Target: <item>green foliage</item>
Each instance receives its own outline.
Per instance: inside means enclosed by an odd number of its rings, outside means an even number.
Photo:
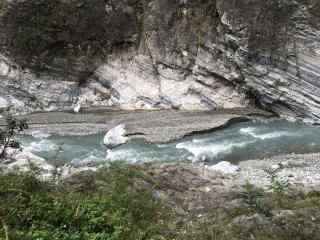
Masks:
[[[244,185],[244,191],[240,193],[240,195],[244,202],[250,206],[255,206],[257,201],[262,198],[264,197],[264,192],[263,190],[256,187],[248,182]]]
[[[283,205],[286,197],[285,195],[288,193],[289,187],[289,182],[288,180],[279,178],[278,173],[281,169],[281,165],[280,168],[272,169],[273,168],[268,169],[264,169],[267,174],[270,181],[269,190],[274,193],[276,197],[274,199],[279,205]]]
[[[137,170],[122,166],[113,166],[108,169],[103,169],[95,173],[88,173],[74,177],[58,184],[51,182],[39,180],[33,173],[9,173],[0,175],[0,218],[2,225],[7,227],[10,240],[121,240],[158,239],[162,225],[160,221],[164,216],[160,214],[162,210],[162,204],[154,198],[150,190],[133,186],[134,178],[143,180]],[[0,239],[4,239],[5,231],[0,229]]]
[[[273,169],[269,168],[271,169],[265,169],[265,171],[268,175],[268,177],[270,180],[270,184],[269,189],[273,192],[277,193],[278,194],[284,194],[288,189],[289,185],[289,181],[284,179],[280,179],[278,176],[278,172],[282,169],[280,168]]]
[[[289,240],[293,239],[298,240],[318,240],[320,232],[319,226],[320,222],[320,196],[319,192],[312,192],[308,193],[298,192],[294,192],[284,195],[283,204],[279,205],[277,201],[278,194],[273,192],[266,192],[257,188],[250,184],[246,184],[244,192],[239,196],[236,196],[235,201],[239,197],[242,201],[237,204],[231,204],[231,206],[227,206],[228,203],[222,203],[222,206],[212,206],[212,208],[207,210],[207,214],[201,217],[195,216],[181,229],[176,239],[187,240],[245,240],[249,239],[264,240]],[[266,216],[256,204],[258,198],[266,206],[268,206],[268,212],[271,214]],[[244,202],[247,204],[240,204]]]
[[[298,192],[283,195],[283,204],[279,205],[276,200],[278,192],[266,192],[248,183],[244,187],[244,191],[239,195],[231,195],[232,200],[242,200],[231,204],[231,201],[215,202],[201,216],[197,212],[189,213],[182,217],[174,214],[175,208],[180,203],[170,202],[162,202],[152,193],[159,185],[145,172],[143,167],[113,164],[109,167],[93,172],[84,172],[67,179],[58,181],[44,181],[38,178],[31,172],[22,173],[16,172],[0,173],[0,240],[21,240],[171,240],[225,240],[245,240],[253,238],[259,240],[318,239],[319,233],[318,227],[320,223],[320,192],[312,192],[308,193]],[[268,206],[267,211],[261,206]],[[267,215],[271,210],[273,214]]]
[[[5,0],[4,0],[0,0],[0,17],[1,15],[5,10],[6,2]]]
[[[22,130],[28,129],[28,125],[26,119],[18,119],[9,114],[6,118],[6,125],[5,129],[0,129],[0,146],[3,146],[2,150],[0,154],[0,159],[5,157],[5,154],[6,148],[11,147],[19,148],[20,146],[19,142],[15,141],[15,135],[19,132],[24,131]]]
[[[240,197],[243,201],[246,204],[251,208],[258,212],[263,214],[267,216],[270,216],[271,214],[270,209],[265,205],[264,201],[265,193],[263,189],[258,188],[252,184],[251,185],[248,181],[243,187],[244,189],[245,190],[240,193]]]

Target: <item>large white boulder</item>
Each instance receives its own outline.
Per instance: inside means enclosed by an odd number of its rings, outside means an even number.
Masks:
[[[219,162],[219,163],[208,167],[209,170],[223,172],[221,173],[228,174],[236,174],[240,169],[241,168],[237,166],[230,163],[231,162],[223,161]]]
[[[125,136],[126,134],[125,124],[121,124],[109,130],[105,136],[103,141],[104,145],[106,145],[110,149],[126,143],[129,139],[129,138]]]

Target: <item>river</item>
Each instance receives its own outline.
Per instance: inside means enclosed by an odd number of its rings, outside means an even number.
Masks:
[[[102,143],[103,138],[103,134],[98,134],[83,136],[63,136],[43,134],[40,132],[34,132],[32,136],[20,136],[23,147],[40,156],[57,165],[62,165],[68,163],[76,166],[89,164],[94,165],[104,163],[108,161],[125,161],[131,163],[160,162],[185,161],[204,161],[208,164],[214,164],[220,161],[229,161],[236,164],[240,161],[251,159],[261,159],[282,154],[320,152],[320,128],[296,122],[290,122],[283,120],[255,120],[253,121],[236,123],[226,128],[214,131],[210,133],[195,135],[173,142],[165,144],[147,144],[141,139],[133,139],[126,144],[112,150],[107,150]]]

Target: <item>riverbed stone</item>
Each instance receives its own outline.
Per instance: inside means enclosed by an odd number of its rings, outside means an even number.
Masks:
[[[221,172],[225,174],[235,174],[240,171],[240,170],[239,166],[234,165],[229,162],[225,161],[222,161],[214,165],[208,167],[209,170],[213,171],[217,171]]]
[[[103,140],[104,146],[105,144],[107,148],[111,149],[123,144],[125,144],[129,139],[130,138],[126,137],[126,126],[123,124],[121,124],[109,130],[106,134]]]
[[[0,160],[0,169],[8,171],[16,170],[17,171],[27,171],[34,170],[34,168],[37,168],[41,176],[46,178],[52,176],[52,174],[55,168],[53,166],[46,162],[46,160],[24,149],[7,148],[6,151],[5,159]]]

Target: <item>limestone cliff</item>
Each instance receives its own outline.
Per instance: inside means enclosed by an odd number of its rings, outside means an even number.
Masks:
[[[302,118],[306,120],[320,120],[320,3],[316,0],[115,0],[96,0],[90,4],[101,4],[92,10],[87,0],[68,1],[54,0],[65,4],[65,2],[77,3],[77,8],[73,9],[72,13],[79,11],[82,21],[77,25],[67,24],[69,37],[63,31],[36,31],[40,44],[29,54],[24,54],[14,40],[22,36],[11,34],[16,25],[9,22],[4,9],[0,33],[2,54],[0,61],[0,108],[11,106],[12,111],[61,110],[72,109],[77,103],[83,106],[109,106],[125,109],[155,109],[166,108],[198,110],[239,107],[257,106],[287,117]],[[92,41],[108,53],[101,58],[96,55],[86,55],[90,61],[75,64],[65,60],[67,47],[74,50],[77,43],[82,49],[97,45],[91,45]],[[39,72],[35,71],[32,59],[45,62],[47,67]],[[73,70],[65,74],[52,70],[52,62],[57,70],[63,66]],[[70,74],[87,68],[90,63],[89,75]],[[22,1],[14,0],[14,4],[25,4],[22,9],[25,14],[29,0]],[[84,13],[99,10],[96,18],[92,19]],[[88,43],[85,47],[82,41],[75,41],[72,36],[84,37]],[[44,60],[43,56],[53,56],[48,63]],[[88,27],[88,21],[96,21],[96,25]],[[49,0],[37,0],[45,5]],[[41,44],[47,40],[50,39],[50,45]],[[74,62],[80,62],[81,56],[76,58]],[[55,20],[63,18],[66,23],[64,14]],[[98,15],[104,22],[100,25]],[[23,60],[23,54],[28,56]]]

